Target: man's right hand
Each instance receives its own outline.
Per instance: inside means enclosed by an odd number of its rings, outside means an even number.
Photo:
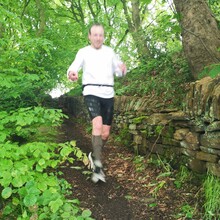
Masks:
[[[69,71],[68,75],[68,79],[72,81],[77,81],[78,79],[78,73],[77,72]]]

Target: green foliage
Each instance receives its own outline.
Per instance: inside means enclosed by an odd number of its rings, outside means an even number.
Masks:
[[[18,108],[17,110],[5,111],[0,111],[0,152],[0,184],[3,209],[2,216],[7,219],[28,219],[32,218],[43,219],[76,219],[78,218],[90,220],[91,211],[87,210],[81,211],[78,200],[67,200],[65,196],[69,193],[70,186],[64,179],[58,179],[58,175],[53,171],[61,164],[67,161],[72,162],[75,160],[69,154],[74,154],[77,160],[82,160],[85,164],[88,160],[84,153],[77,148],[74,141],[59,144],[51,142],[51,133],[55,134],[55,130],[61,123],[63,119],[67,117],[60,110],[54,109],[48,109],[41,107],[29,107],[27,108]]]
[[[148,118],[150,116],[142,116],[132,119],[132,121],[134,124],[138,124],[142,122],[144,120]]]
[[[135,168],[137,172],[141,172],[145,170],[146,166],[146,164],[144,160],[144,157],[140,155],[138,155],[134,157],[133,162],[135,166]]]
[[[19,146],[15,144],[8,144],[0,145],[1,151],[4,149],[3,154],[1,154],[0,166],[0,183],[3,188],[1,196],[4,200],[5,206],[3,210],[3,216],[11,216],[15,215],[21,219],[26,219],[23,217],[30,217],[34,214],[38,215],[40,219],[75,219],[76,216],[80,216],[80,209],[75,204],[79,205],[79,201],[75,200],[66,200],[63,194],[67,194],[71,186],[64,180],[60,180],[52,173],[49,174],[44,171],[49,168],[57,168],[58,165],[68,159],[70,154],[75,149],[68,143],[59,145],[37,142]],[[81,215],[89,217],[89,213],[88,212]],[[70,218],[67,216],[73,216]]]
[[[209,77],[214,78],[219,75],[220,75],[220,63],[216,63],[218,64],[213,64],[204,68],[204,69],[199,75],[199,79],[204,78],[202,77],[211,76]]]
[[[19,38],[16,45],[11,45],[10,39],[8,39],[8,44],[2,52],[2,55],[0,61],[1,74],[0,77],[1,82],[0,89],[0,95],[1,105],[0,110],[5,108],[9,109],[15,109],[19,107],[24,107],[41,104],[47,93],[55,84],[57,77],[48,81],[49,78],[51,78],[51,73],[44,64],[48,62],[47,60],[51,58],[50,53],[52,46],[50,42],[44,39],[31,39],[28,37],[24,36],[21,41]],[[4,44],[4,40],[0,40],[0,45]]]
[[[149,60],[148,63],[142,64],[137,68],[128,73],[126,77],[124,78],[117,79],[115,85],[117,95],[139,96],[141,97],[145,96],[158,97],[158,101],[159,100],[170,103],[170,105],[178,106],[183,105],[181,101],[183,98],[186,90],[185,83],[189,82],[190,78],[189,74],[188,67],[185,60],[181,58],[180,54],[173,52],[168,56],[162,55],[156,59]]]
[[[32,136],[40,134],[39,128],[43,125],[49,128],[47,130],[51,130],[61,124],[63,118],[66,117],[60,110],[51,109],[47,109],[40,107],[30,107],[28,108],[20,108],[17,110],[13,110],[9,112],[3,111],[0,112],[0,143],[5,143],[8,141],[17,141],[26,142],[32,140]]]
[[[220,8],[219,1],[217,0],[209,0],[207,1],[209,6],[212,11],[212,13],[213,13],[215,17],[217,22],[218,22],[218,26],[220,27]]]
[[[181,164],[179,171],[176,176],[176,180],[174,181],[174,185],[175,184],[177,188],[181,188],[184,183],[190,178],[190,173],[187,167],[186,167],[182,165]]]
[[[205,211],[204,218],[208,220],[215,219],[219,219],[220,215],[220,182],[219,178],[214,176],[210,174],[208,174],[207,177],[204,182],[204,188],[205,200],[204,207]]]
[[[170,164],[170,160],[169,162],[166,158],[161,158],[159,157],[161,156],[157,155],[152,154],[149,159],[148,162],[150,164],[152,164],[158,167],[163,168],[164,172],[165,170],[165,175],[170,175],[171,171],[173,170]]]
[[[183,219],[181,218],[187,219],[191,219],[193,218],[194,208],[192,207],[188,204],[184,204],[184,206],[183,204],[178,214],[175,215],[175,218],[178,219]]]
[[[129,128],[128,130],[127,126],[123,126],[125,127],[121,128],[119,132],[114,139],[114,141],[116,141],[118,143],[123,144],[121,145],[128,147],[126,148],[130,148],[132,144],[132,136],[129,132]]]
[[[11,140],[12,133],[20,137],[25,137],[25,142],[32,139],[31,137],[39,125],[44,124],[44,127],[58,126],[61,122],[63,115],[60,111],[44,109],[35,107],[35,108],[21,109],[12,112],[11,115],[7,115],[7,112],[1,112],[1,122],[0,127],[6,132],[1,137],[0,150],[1,148],[0,161],[0,185],[2,189],[1,195],[3,199],[4,206],[2,215],[6,218],[12,218],[15,216],[19,219],[28,219],[38,215],[38,219],[77,219],[79,216],[83,219],[90,219],[91,212],[88,210],[80,211],[78,200],[67,200],[65,197],[68,193],[70,186],[65,180],[59,180],[57,176],[54,172],[48,172],[48,170],[53,170],[66,161],[73,162],[73,158],[69,156],[72,153],[79,159],[84,162],[87,158],[76,146],[75,142],[55,144],[55,143],[47,142],[46,133],[44,133],[45,142],[40,142],[16,143]]]

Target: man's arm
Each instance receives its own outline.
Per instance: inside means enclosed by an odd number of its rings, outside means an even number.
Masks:
[[[80,49],[76,55],[75,59],[70,66],[67,71],[67,77],[70,81],[74,81],[78,80],[78,70],[81,69],[83,61],[83,57],[82,52]]]
[[[121,71],[123,76],[125,76],[127,72],[127,69],[126,64],[122,63],[120,65],[119,63],[119,68]]]
[[[113,65],[114,71],[116,75],[116,76],[121,77],[126,75],[127,71],[127,69],[126,64],[121,61],[113,51],[114,55],[113,53]]]

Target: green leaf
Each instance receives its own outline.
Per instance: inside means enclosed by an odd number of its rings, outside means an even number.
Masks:
[[[49,160],[50,158],[50,154],[48,152],[44,152],[41,154],[42,156],[45,160]]]
[[[39,195],[40,194],[40,190],[34,186],[32,187],[27,190],[29,194],[35,195]]]
[[[61,150],[60,155],[63,157],[65,157],[69,155],[72,151],[73,150],[69,147],[65,147]]]
[[[39,165],[42,166],[45,164],[45,160],[44,159],[40,159],[38,162]]]
[[[59,161],[51,161],[50,167],[51,166],[53,168],[57,167],[57,163],[58,165]]]
[[[89,210],[84,210],[82,213],[82,217],[87,218],[91,216],[91,211]]]
[[[25,196],[23,201],[25,206],[28,207],[35,205],[37,201],[37,197],[38,199],[37,195],[33,194],[27,194],[29,195]]]
[[[38,158],[40,154],[40,150],[38,149],[34,151],[33,156],[36,158]]]
[[[44,191],[47,189],[47,185],[46,180],[44,181],[42,181],[37,184],[37,185],[39,189],[39,190]]]
[[[16,197],[13,197],[12,200],[12,204],[16,206],[20,204],[20,200]]]
[[[71,211],[73,207],[72,208],[71,204],[65,203],[63,207],[63,210],[66,212],[71,212]]]
[[[4,143],[7,137],[8,136],[4,133],[1,133],[0,136],[0,143]]]
[[[80,203],[81,202],[77,199],[72,199],[74,200],[68,200],[68,202],[79,205]]]
[[[17,177],[13,178],[12,183],[13,186],[19,188],[22,186],[23,186],[23,185],[25,182],[22,177],[23,176],[15,176]]]
[[[76,141],[70,141],[71,146],[76,147]]]
[[[1,194],[2,196],[2,198],[6,199],[10,197],[12,194],[12,188],[11,187],[7,187],[3,189]]]
[[[79,149],[76,154],[77,158],[79,158],[79,160],[82,156],[83,154]]]
[[[58,182],[56,178],[54,177],[48,177],[47,181],[47,185],[50,186],[57,186],[58,184]]]
[[[43,172],[43,168],[38,164],[36,166],[36,171],[41,172]]]
[[[53,201],[50,202],[49,205],[53,213],[56,213],[61,206],[63,205],[63,201],[59,198],[57,200]]]

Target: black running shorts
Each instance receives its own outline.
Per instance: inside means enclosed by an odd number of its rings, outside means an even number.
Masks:
[[[91,120],[93,120],[95,117],[100,116],[102,117],[103,123],[105,125],[111,125],[113,119],[114,103],[114,98],[101,98],[96,96],[90,95],[85,95],[84,98],[85,103],[88,109]]]

